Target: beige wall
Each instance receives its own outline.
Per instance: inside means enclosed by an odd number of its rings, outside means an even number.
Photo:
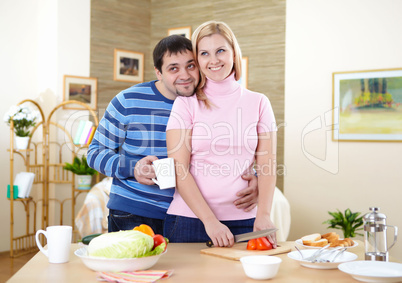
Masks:
[[[98,77],[98,108],[100,119],[103,115],[105,109],[110,101],[118,92],[131,86],[133,84],[129,82],[114,81],[113,67],[114,65],[114,48],[144,53],[146,71],[149,73],[151,59],[150,42],[150,38],[151,0],[138,0],[134,1],[130,0],[109,1],[99,0],[91,0],[91,48],[90,63],[91,77]]]
[[[321,223],[329,218],[327,211],[344,210],[349,207],[352,211],[368,212],[370,206],[378,206],[387,217],[388,224],[402,227],[401,208],[402,191],[401,189],[402,147],[400,143],[361,142],[331,142],[332,72],[380,69],[402,67],[402,57],[399,52],[402,48],[402,20],[398,11],[402,10],[402,1],[387,1],[365,0],[351,1],[287,0],[287,8],[285,110],[285,162],[287,169],[285,180],[285,195],[290,201],[292,213],[292,225],[289,239],[294,240],[306,234],[317,232],[326,232],[326,225]],[[402,260],[402,244],[400,240],[391,251],[392,255]]]

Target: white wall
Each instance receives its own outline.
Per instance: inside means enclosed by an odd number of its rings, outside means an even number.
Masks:
[[[332,106],[332,72],[381,69],[402,67],[402,19],[399,14],[402,9],[402,1],[358,0],[354,1],[344,0],[287,0],[286,42],[285,115],[285,164],[287,169],[284,191],[291,204],[292,214],[292,224],[289,240],[295,240],[301,236],[315,232],[324,233],[327,226],[321,223],[331,217],[326,212],[346,209],[366,213],[370,206],[378,206],[387,217],[387,223],[402,228],[401,206],[402,194],[401,170],[402,166],[402,143],[358,142],[331,142]],[[402,261],[402,239],[391,251],[391,255]]]
[[[89,76],[90,52],[90,0],[38,0],[34,1],[18,0],[1,0],[0,5],[0,80],[2,84],[0,110],[1,118],[10,107],[25,99],[37,100],[45,109],[45,117],[49,114],[51,107],[63,100],[63,75]],[[9,155],[6,150],[9,146],[9,129],[5,123],[0,123],[0,130],[3,134],[0,138],[0,185],[2,193],[0,197],[0,221],[3,225],[0,231],[0,251],[9,250],[10,236],[10,213],[9,202],[6,198],[6,187],[9,182]],[[17,204],[15,225],[17,232],[26,226],[19,227],[24,218],[23,208],[21,204]],[[13,170],[18,172],[23,168]]]

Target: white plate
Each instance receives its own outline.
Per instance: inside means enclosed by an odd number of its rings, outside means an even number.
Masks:
[[[108,258],[98,257],[89,256],[87,252],[87,247],[82,247],[73,253],[80,258],[87,267],[95,271],[111,272],[128,271],[143,270],[151,268],[159,259],[159,258],[168,251],[166,251],[161,254],[155,256],[151,256],[139,258],[112,259]]]
[[[357,259],[358,256],[356,254],[349,252],[344,252],[338,257],[337,257],[335,262],[312,262],[306,261],[301,259],[301,255],[297,250],[292,252],[288,253],[288,257],[299,262],[303,266],[311,268],[320,269],[336,269],[339,264]],[[332,260],[339,251],[335,251],[332,253],[325,253],[319,257],[321,259]],[[315,250],[301,250],[304,258],[311,256],[317,251]]]
[[[369,261],[356,261],[354,262],[343,263],[338,266],[338,269],[350,275],[355,279],[364,282],[398,282],[402,281],[402,264],[398,263],[391,262]]]
[[[318,249],[322,247],[311,246],[305,245],[304,245],[301,239],[298,239],[294,242],[298,245],[305,248],[314,249]],[[350,248],[353,248],[359,245],[358,244],[356,241],[353,241],[354,245],[349,247],[344,247],[348,249]]]

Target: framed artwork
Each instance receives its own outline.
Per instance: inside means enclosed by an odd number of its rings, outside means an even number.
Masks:
[[[242,74],[240,80],[238,80],[238,83],[242,85],[243,87],[247,88],[248,86],[248,57],[242,57]]]
[[[402,141],[402,69],[390,69],[386,70],[377,70],[346,72],[333,73],[333,140],[344,141],[361,141],[398,142]]]
[[[114,49],[114,80],[117,81],[131,82],[140,83],[144,81],[144,53],[137,52],[124,50],[120,49]]]
[[[88,105],[91,109],[96,110],[97,108],[97,78],[85,77],[74,76],[64,75],[64,80],[63,101],[76,100],[84,103]],[[73,104],[63,106],[64,109],[79,109],[84,110],[84,108],[79,106],[75,107]]]
[[[168,36],[173,35],[181,35],[191,40],[191,26],[186,26],[188,27],[181,27],[168,29]]]

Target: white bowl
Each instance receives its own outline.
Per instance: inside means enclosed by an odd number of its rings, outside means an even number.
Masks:
[[[241,257],[240,260],[246,275],[251,278],[261,280],[274,278],[278,272],[282,259],[278,257],[274,256],[262,255],[256,255],[254,256],[249,256]]]
[[[141,270],[145,270],[150,268],[157,263],[160,257],[167,252],[167,250],[161,254],[158,255],[139,258],[130,258],[114,259],[101,257],[97,257],[89,256],[87,252],[87,247],[82,247],[73,253],[80,258],[87,267],[95,271],[108,272],[132,271]]]

